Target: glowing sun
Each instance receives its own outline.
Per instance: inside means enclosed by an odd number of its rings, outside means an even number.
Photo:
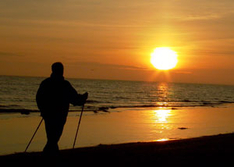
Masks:
[[[161,48],[156,48],[152,54],[151,55],[151,62],[153,66],[157,69],[162,70],[168,70],[172,69],[177,66],[178,61],[177,56],[178,56],[175,51],[171,50],[170,48],[164,47],[159,47]]]

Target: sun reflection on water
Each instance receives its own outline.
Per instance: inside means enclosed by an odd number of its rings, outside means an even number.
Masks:
[[[157,139],[152,140],[155,141],[159,141],[161,142],[170,140],[167,138],[168,133],[170,133],[170,130],[173,128],[171,123],[172,123],[171,117],[173,114],[172,110],[168,108],[157,108],[159,109],[151,110],[150,118],[151,122],[149,125],[151,126],[151,130],[150,132],[153,137]],[[160,138],[157,137],[161,136],[160,137]]]
[[[160,109],[158,110],[153,110],[154,116],[153,117],[155,118],[153,118],[155,121],[155,123],[166,123],[169,121],[167,120],[168,118],[171,114],[171,110],[167,109]]]
[[[155,140],[153,141],[162,142],[169,141],[171,139],[167,138],[162,138],[160,139]]]

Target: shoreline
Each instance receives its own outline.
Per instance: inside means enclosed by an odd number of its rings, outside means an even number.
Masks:
[[[1,164],[31,166],[41,166],[49,163],[56,164],[65,165],[84,164],[88,165],[117,166],[129,166],[150,165],[154,164],[157,165],[170,166],[187,165],[191,166],[220,165],[229,164],[232,162],[234,151],[234,133],[229,133],[227,134],[223,134],[186,139],[174,140],[159,142],[139,142],[105,145],[100,145],[92,147],[85,147],[73,149],[69,149],[61,150],[59,156],[46,157],[40,152],[18,153],[0,156]]]
[[[195,108],[212,107],[217,108],[217,107],[234,106],[234,102],[226,101],[222,101],[212,102],[206,101],[196,102],[185,100],[186,101],[176,102],[168,102],[171,103],[185,103],[183,102],[192,103],[200,103],[198,104],[189,104],[185,105],[173,104],[166,104],[168,105],[162,104],[152,104],[142,105],[116,106],[105,106],[93,107],[91,106],[85,107],[84,111],[87,112],[92,112],[96,113],[101,112],[112,112],[109,110],[122,109],[127,109],[125,110],[132,109],[139,109],[143,108],[147,109],[152,108],[167,108],[173,110],[175,110],[179,108]],[[23,115],[30,115],[30,113],[40,113],[40,112],[37,108],[33,109],[17,108],[19,109],[13,108],[1,108],[1,105],[0,107],[0,113],[4,114],[19,113]],[[77,109],[75,109],[71,107],[70,108],[69,112],[78,112],[81,110],[81,106],[77,106],[76,105]],[[161,103],[165,103],[163,102],[158,102]]]

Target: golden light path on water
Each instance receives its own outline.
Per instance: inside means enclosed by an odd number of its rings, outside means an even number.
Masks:
[[[159,123],[157,122],[163,122],[167,123],[167,118],[170,116],[171,110],[161,109],[157,110],[154,110],[155,118],[155,122]]]
[[[169,127],[167,123],[168,123],[168,118],[169,118],[171,114],[171,110],[170,109],[162,108],[160,110],[160,108],[156,110],[152,110],[151,117],[152,122],[151,125],[154,124],[158,126],[161,126],[159,127],[163,130],[164,129],[169,129]],[[152,140],[155,141],[159,141],[161,142],[171,140],[168,138],[159,138],[161,139]],[[162,133],[162,131],[159,132]]]
[[[155,125],[159,126],[162,130],[161,129],[160,133],[163,133],[162,129],[169,129],[168,119],[172,114],[172,110],[168,108],[164,107],[159,107],[159,108],[155,110],[151,110],[151,113],[147,113],[151,116],[151,120],[154,122],[151,122],[151,125]],[[168,84],[166,83],[159,83],[157,87],[158,93],[160,93],[161,101],[165,101],[166,98],[167,100],[168,90]],[[171,140],[168,138],[160,138],[152,141],[164,141]],[[157,105],[162,106],[167,106],[167,102],[158,102]]]

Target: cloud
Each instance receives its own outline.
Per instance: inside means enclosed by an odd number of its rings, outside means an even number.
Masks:
[[[24,55],[14,53],[6,52],[0,52],[0,57],[20,57]]]
[[[147,68],[135,66],[126,65],[114,64],[110,64],[95,62],[75,62],[77,63],[73,63],[69,65],[76,66],[85,66],[91,68],[93,70],[100,68],[113,69],[118,69],[133,70],[148,70]]]
[[[109,66],[113,68],[116,68],[130,70],[146,70],[146,68],[134,66],[124,65],[123,65],[109,64],[106,64],[106,66]]]
[[[179,74],[192,74],[192,72],[191,71],[187,71],[175,70],[176,71],[172,71],[172,73]]]

